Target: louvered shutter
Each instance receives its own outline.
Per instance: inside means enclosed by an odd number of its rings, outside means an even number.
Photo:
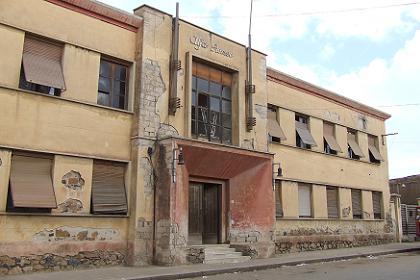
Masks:
[[[373,208],[374,218],[377,219],[382,219],[382,193],[380,192],[372,192]]]
[[[336,188],[331,187],[327,187],[326,192],[327,190],[327,202],[328,214],[328,218],[339,218],[338,203],[338,189]]]
[[[281,183],[277,181],[276,180],[275,187],[275,194],[276,212],[276,218],[282,218],[283,216],[282,200],[281,191]]]
[[[361,191],[359,190],[351,190],[352,204],[353,214],[353,218],[360,219],[362,218],[362,212],[361,195]]]
[[[295,123],[296,129],[296,131],[300,137],[303,143],[313,146],[317,146],[317,145],[308,128],[308,126],[307,124],[296,121]]]
[[[311,194],[311,186],[306,184],[299,184],[298,186],[298,190],[299,210],[299,217],[312,217],[312,213]]]
[[[92,191],[92,213],[117,214],[123,214],[127,213],[127,203],[124,180],[125,168],[126,164],[104,162],[95,160],[93,168]]]
[[[376,145],[375,144],[375,136],[369,135],[368,138],[368,148],[370,152],[376,160],[381,161],[383,161],[383,158],[380,153]]]
[[[364,157],[364,155],[361,149],[356,140],[356,135],[351,133],[348,133],[347,136],[348,140],[348,144],[355,154],[360,157]]]
[[[42,158],[33,156],[13,155],[12,158],[10,180],[12,199],[14,207],[39,208],[57,208],[55,193],[54,192],[51,173],[52,167],[52,158]]]
[[[324,134],[324,138],[330,147],[332,149],[338,152],[342,152],[341,148],[336,140],[335,136],[334,135],[334,126],[333,124],[325,123],[324,121],[323,130]]]
[[[270,106],[267,110],[267,126],[268,132],[271,137],[275,137],[280,139],[281,140],[286,140],[286,137],[277,119],[277,112],[276,108],[270,108]]]
[[[61,62],[63,47],[55,44],[46,42],[42,40],[29,37],[26,37],[24,43],[24,47],[22,59],[25,77],[26,81],[37,84],[65,90],[65,85]]]

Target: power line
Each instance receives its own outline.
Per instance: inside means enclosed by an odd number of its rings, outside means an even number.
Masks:
[[[303,12],[289,13],[276,14],[258,15],[254,15],[253,18],[261,17],[259,18],[268,17],[279,17],[302,16],[309,16],[314,15],[331,14],[344,13],[371,10],[384,9],[398,7],[417,5],[420,4],[420,2],[411,2],[409,3],[404,3],[384,5],[379,6],[361,7],[345,9],[330,10],[322,11]],[[183,17],[187,18],[244,18],[248,16],[242,15],[211,15],[207,16],[195,15],[192,15]]]

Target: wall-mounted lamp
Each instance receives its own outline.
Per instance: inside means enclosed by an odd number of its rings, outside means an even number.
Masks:
[[[275,181],[277,177],[282,177],[283,175],[283,171],[280,163],[273,163],[272,166],[272,177],[273,189],[274,192],[275,188]],[[276,168],[277,166],[277,170]]]
[[[174,148],[173,150],[173,154],[172,171],[172,179],[173,183],[176,183],[176,165],[183,165],[185,164],[183,152],[182,146],[178,148]]]

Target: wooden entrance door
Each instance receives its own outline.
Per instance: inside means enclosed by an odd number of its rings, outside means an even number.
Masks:
[[[190,183],[189,192],[189,232],[188,243],[192,245],[201,244],[217,244],[219,241],[219,225],[220,217],[219,206],[220,186],[213,184]]]

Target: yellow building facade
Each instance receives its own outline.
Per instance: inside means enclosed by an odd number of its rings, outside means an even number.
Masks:
[[[92,1],[52,0],[0,2],[0,217],[0,275],[39,271],[122,264],[134,265],[196,263],[205,262],[205,244],[226,244],[249,258],[267,257],[298,251],[369,245],[390,242],[394,239],[389,199],[387,153],[384,139],[386,114],[275,70],[266,67],[266,55],[254,50],[248,56],[246,47],[231,40],[148,6],[138,7],[132,14]],[[252,60],[252,84],[247,73],[247,58]]]

